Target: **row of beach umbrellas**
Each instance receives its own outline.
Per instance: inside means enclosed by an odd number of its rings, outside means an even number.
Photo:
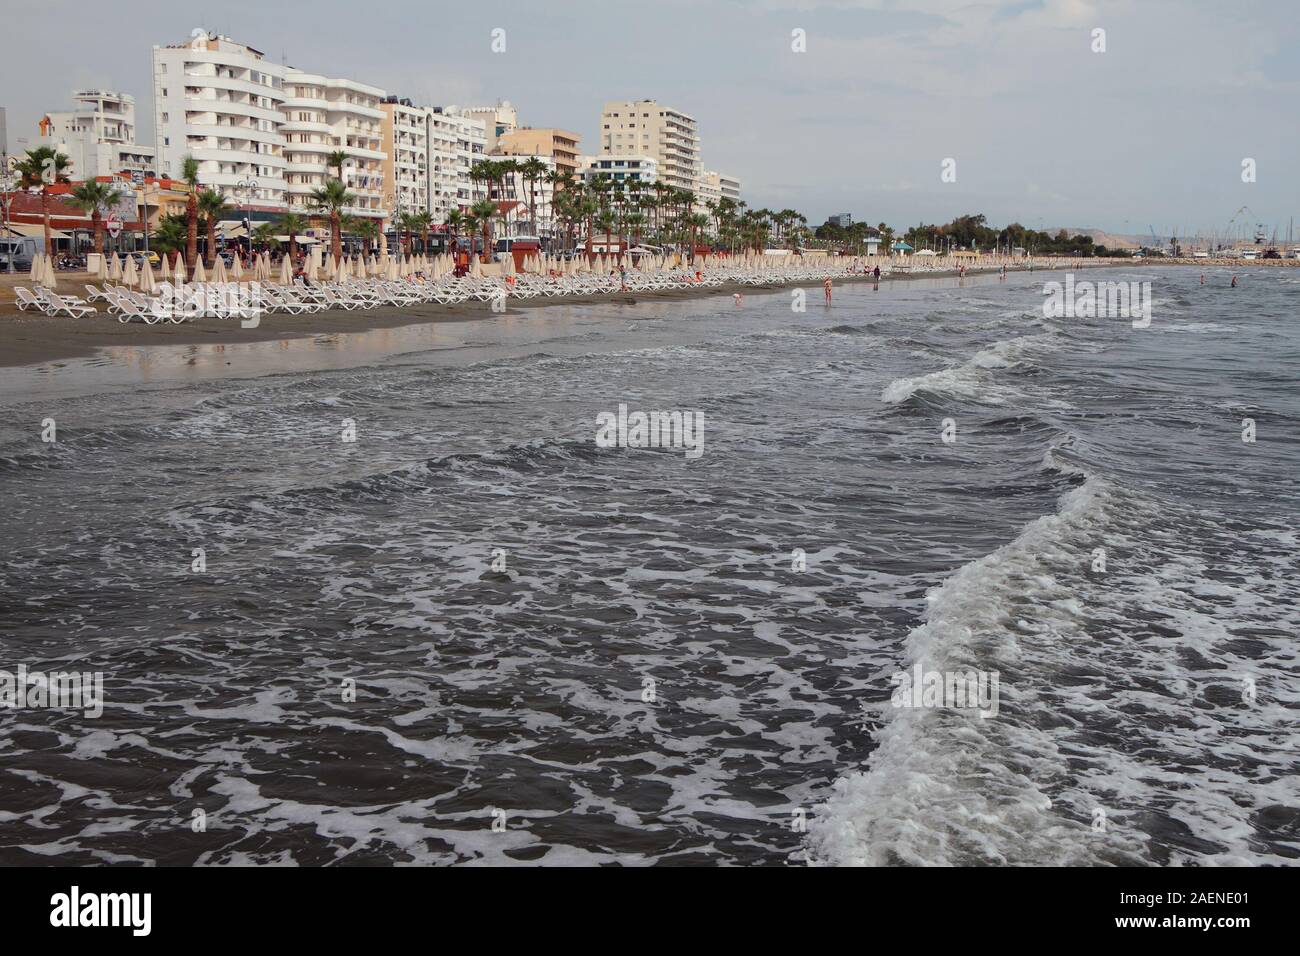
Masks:
[[[277,282],[286,286],[294,280],[289,256],[282,257],[276,270],[267,252],[255,255],[246,269],[240,257],[235,257],[229,269],[220,256],[209,271],[199,256],[190,270],[180,251],[171,256],[161,256],[159,276],[147,259],[138,265],[135,256],[102,255],[99,260],[97,278],[153,294],[159,282],[182,281],[223,283],[248,281]],[[345,282],[378,277],[393,281],[418,274],[440,276],[452,272],[456,263],[452,254],[426,255],[363,255],[335,257],[316,246],[307,254],[303,270],[310,281]],[[598,253],[589,258],[581,254],[571,259],[539,253],[525,257],[519,270],[511,254],[498,263],[483,265],[477,256],[471,256],[470,276],[554,273],[569,275],[594,272],[602,274],[623,269],[649,273],[671,272],[688,266],[685,257],[679,254],[647,254],[636,256]],[[751,254],[725,257],[710,254],[697,258],[694,268],[715,268],[723,266],[747,269],[777,267],[793,263],[793,254],[772,256]],[[30,279],[52,289],[56,288],[56,274],[53,262],[47,255],[34,256]]]

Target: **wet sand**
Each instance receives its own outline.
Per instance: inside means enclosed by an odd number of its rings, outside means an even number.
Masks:
[[[244,329],[238,320],[200,319],[179,324],[122,322],[104,312],[83,318],[51,317],[29,311],[20,313],[13,304],[12,283],[6,276],[0,287],[0,331],[0,367],[28,366],[92,356],[100,349],[116,347],[171,346],[251,343],[444,322],[460,322],[499,317],[487,302],[467,302],[454,305],[427,304],[351,311],[337,309],[313,315],[270,314],[262,317],[259,327]],[[741,294],[773,293],[798,287],[820,289],[821,279],[798,283],[756,286],[729,283],[719,286],[651,292],[509,300],[508,311],[563,305],[602,304],[620,305]],[[955,277],[955,271],[898,273],[881,278],[883,283]],[[59,283],[65,295],[85,291],[75,275]],[[836,284],[872,282],[871,275],[837,277]],[[991,274],[997,270],[971,270],[968,275]],[[26,276],[18,276],[18,284],[28,285]]]

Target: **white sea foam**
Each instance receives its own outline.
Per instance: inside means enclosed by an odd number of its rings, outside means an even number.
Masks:
[[[918,376],[896,379],[884,388],[880,399],[887,404],[900,404],[922,391],[969,399],[991,404],[1001,404],[1021,394],[1009,386],[993,380],[986,371],[1008,368],[1029,361],[1035,353],[1053,349],[1060,343],[1059,335],[1048,332],[999,341],[979,351],[963,364]]]
[[[1195,524],[1194,513],[1167,514],[1167,508],[1094,477],[1062,496],[1058,512],[1029,523],[1011,543],[965,566],[931,593],[924,624],[909,633],[901,668],[998,671],[1002,677],[999,718],[984,721],[961,710],[885,709],[868,767],[837,780],[834,794],[812,819],[808,858],[825,864],[1076,865],[1151,863],[1286,863],[1286,857],[1261,850],[1257,833],[1295,802],[1287,776],[1297,768],[1291,735],[1296,669],[1287,634],[1275,626],[1281,601],[1293,621],[1299,589],[1286,578],[1293,561],[1281,545],[1268,559],[1276,568],[1221,567],[1238,532]],[[1239,685],[1257,682],[1261,700],[1246,704]],[[1242,788],[1242,766],[1256,767],[1250,788]],[[1095,565],[1098,547],[1109,554],[1109,565]],[[1092,825],[1099,810],[1108,820],[1102,831]],[[1263,528],[1255,537],[1270,541],[1273,532]]]

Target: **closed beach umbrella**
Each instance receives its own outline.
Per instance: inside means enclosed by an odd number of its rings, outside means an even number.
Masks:
[[[212,281],[216,283],[226,284],[229,280],[224,260],[221,256],[217,256],[215,260]]]
[[[202,259],[202,256],[197,256],[192,276],[192,281],[196,283],[203,283],[207,282],[207,278]]]
[[[119,260],[116,256],[110,256],[109,279],[114,282],[120,282],[122,278],[121,264]]]
[[[287,256],[281,258],[281,265],[279,275],[279,284],[285,286],[292,285],[292,275],[289,257]],[[267,268],[269,273],[269,265],[268,263]],[[267,281],[269,281],[269,275],[268,273]]]
[[[243,272],[242,259],[240,255],[236,253],[233,258],[232,262],[231,277],[237,283],[242,281],[243,277]]]
[[[170,270],[168,257],[164,254],[160,259],[161,267],[161,280],[165,282],[169,282],[171,278],[171,274]]]
[[[29,277],[32,282],[38,283],[43,282],[44,272],[44,265],[43,261],[45,258],[45,254],[37,254],[33,257],[29,273]]]
[[[141,286],[142,290],[151,295],[156,294],[157,290],[157,283],[151,262],[146,259],[142,267]]]
[[[96,276],[102,280],[107,281],[109,277],[109,268],[106,256],[102,254],[99,257]]]
[[[123,283],[129,287],[134,287],[138,281],[138,276],[134,257],[131,257],[126,260],[126,265],[122,275]]]

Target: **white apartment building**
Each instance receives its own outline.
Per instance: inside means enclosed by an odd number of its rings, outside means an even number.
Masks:
[[[383,218],[386,198],[384,168],[387,155],[384,150],[382,125],[385,115],[381,107],[385,91],[348,79],[334,78],[289,68],[283,78],[284,99],[280,107],[284,119],[279,129],[284,139],[286,209],[306,215],[316,210],[311,195],[329,179],[340,178],[338,169],[327,161],[334,152],[346,154],[340,177],[355,200],[343,213],[347,215]]]
[[[193,156],[199,163],[199,181],[205,186],[219,189],[236,201],[256,209],[283,211],[286,193],[284,143],[282,134],[285,67],[267,61],[260,51],[226,37],[195,30],[187,42],[169,46],[153,46],[153,74],[158,175],[180,179],[184,157]]]
[[[704,171],[697,181],[695,191],[695,201],[693,205],[693,210],[698,213],[707,213],[711,203],[716,204],[721,198],[720,178],[716,172]]]
[[[741,198],[741,181],[736,177],[723,173],[718,173],[720,191],[723,198],[728,198],[738,203]]]
[[[384,174],[386,189],[385,204],[394,214],[402,212],[431,212],[429,200],[429,135],[430,113],[426,108],[414,106],[411,100],[388,95],[380,105],[384,117],[382,123],[382,148],[385,153]]]
[[[464,209],[486,196],[484,184],[471,182],[469,172],[473,164],[483,159],[486,152],[486,134],[484,122],[470,116],[454,106],[428,108],[429,130],[429,204],[435,223],[443,223],[451,209]]]
[[[675,188],[694,191],[702,173],[699,138],[695,118],[651,100],[613,101],[603,104],[600,127],[600,146],[602,155],[648,155],[656,160],[660,180]]]
[[[584,185],[590,182],[598,175],[603,175],[619,183],[624,184],[636,180],[648,187],[654,184],[658,176],[658,164],[653,156],[647,155],[610,153],[597,156],[582,156],[579,177]]]
[[[40,145],[52,147],[69,158],[71,165],[70,178],[83,180],[125,172],[150,175],[154,169],[154,148],[136,144],[135,100],[133,96],[115,91],[85,89],[73,91],[74,110],[47,113],[39,123]]]
[[[740,181],[736,178],[723,173],[705,170],[701,175],[695,190],[696,200],[694,204],[695,211],[708,213],[709,202],[715,203],[724,197],[739,203],[740,197]]]

